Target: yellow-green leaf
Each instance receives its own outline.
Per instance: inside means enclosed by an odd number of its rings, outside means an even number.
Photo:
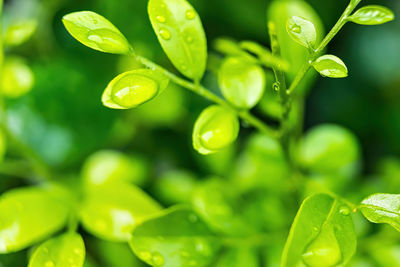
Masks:
[[[37,21],[35,20],[21,20],[23,21],[18,21],[12,24],[6,29],[4,39],[4,44],[10,46],[17,46],[22,44],[28,40],[35,32],[37,28]]]
[[[30,259],[28,267],[82,267],[84,262],[85,256],[85,248],[84,243],[82,238],[79,234],[75,233],[67,233],[62,235],[52,238],[48,240],[39,246],[34,252]]]
[[[287,30],[292,39],[303,46],[309,48],[314,48],[317,39],[317,35],[315,27],[313,23],[301,17],[295,16],[294,16],[288,20],[287,25]]]
[[[207,55],[207,43],[203,27],[199,16],[192,6],[186,0],[150,0],[148,4],[148,11],[151,23],[161,45],[166,54],[177,69],[186,76],[192,79],[199,80],[203,75],[206,67]]]
[[[377,25],[392,21],[395,17],[393,11],[383,6],[375,5],[370,5],[361,8],[355,12],[352,16],[349,17],[349,20],[355,23],[363,25]]]
[[[326,55],[319,57],[313,64],[313,66],[322,76],[332,78],[343,78],[348,76],[348,70],[344,62],[339,58],[333,55]]]
[[[139,69],[130,71],[121,74],[116,77],[109,83],[102,96],[102,102],[107,107],[115,109],[128,109],[137,107],[151,100],[163,91],[168,85],[169,79],[164,75],[158,71],[147,69]]]
[[[34,75],[32,71],[22,58],[18,57],[6,57],[4,63],[2,71],[1,81],[1,89],[4,95],[5,96],[11,98],[17,98],[23,95],[28,93],[32,88],[34,84]]]
[[[239,122],[236,114],[224,107],[214,105],[205,109],[196,120],[192,136],[194,148],[201,154],[209,154],[214,153],[226,147],[236,140],[239,132]]]
[[[124,36],[114,25],[101,15],[90,11],[81,11],[79,12],[75,12],[65,15],[62,20],[69,33],[77,40],[86,46],[99,51],[104,52],[118,54],[128,54],[130,50],[130,45]]]

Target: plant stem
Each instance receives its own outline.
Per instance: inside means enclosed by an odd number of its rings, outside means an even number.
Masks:
[[[215,103],[225,107],[229,109],[235,113],[241,118],[251,125],[256,128],[261,132],[271,137],[278,138],[278,132],[274,129],[259,119],[254,116],[246,110],[242,110],[235,107],[200,84],[198,83],[194,83],[179,77],[153,62],[146,58],[131,52],[130,55],[135,57],[138,62],[151,69],[160,71],[172,81],[176,84],[197,94]]]
[[[352,1],[347,7],[337,22],[330,31],[325,37],[319,45],[316,50],[311,53],[309,59],[303,66],[298,73],[288,90],[289,95],[293,93],[300,83],[304,78],[310,69],[313,63],[319,55],[331,41],[339,32],[347,22],[348,18],[357,6],[360,1]]]

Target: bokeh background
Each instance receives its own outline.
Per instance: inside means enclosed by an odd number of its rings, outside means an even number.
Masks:
[[[18,99],[7,101],[9,120],[12,130],[50,165],[60,173],[79,173],[85,158],[99,149],[114,149],[137,155],[149,163],[148,174],[151,180],[169,170],[189,170],[198,177],[215,174],[224,174],[231,164],[232,152],[227,152],[226,156],[219,158],[218,166],[208,164],[208,160],[196,154],[191,145],[191,133],[194,122],[201,110],[210,103],[205,100],[178,87],[171,87],[155,100],[131,111],[117,111],[108,109],[101,104],[101,95],[108,82],[118,74],[137,65],[131,58],[100,53],[83,46],[71,37],[61,23],[62,16],[72,11],[91,10],[103,15],[115,24],[140,53],[171,70],[175,70],[164,54],[154,34],[147,16],[147,0],[5,0],[6,20],[21,17],[38,19],[38,28],[32,39],[24,45],[6,52],[24,57],[34,73],[35,85],[30,93]],[[349,78],[339,80],[319,78],[309,95],[306,104],[305,129],[323,123],[334,123],[342,125],[354,132],[362,143],[363,167],[363,177],[373,176],[383,159],[400,157],[400,19],[378,27],[368,27],[352,24],[347,25],[329,46],[329,51],[343,59],[349,68]],[[210,45],[217,37],[228,36],[240,40],[252,40],[268,45],[266,11],[270,0],[193,0],[190,1],[200,14]],[[321,16],[326,29],[330,29],[347,5],[348,0],[307,0]],[[400,0],[363,0],[362,4],[378,4],[388,6],[400,17]],[[0,180],[0,192],[25,184],[25,181],[6,176]],[[210,70],[203,82],[210,87],[215,87],[215,76]],[[237,145],[233,150],[239,150],[251,129],[244,129]]]

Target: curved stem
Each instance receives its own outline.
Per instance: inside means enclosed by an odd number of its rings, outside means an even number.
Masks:
[[[278,138],[278,133],[276,130],[269,126],[246,110],[241,110],[233,106],[223,99],[210,91],[199,83],[194,83],[179,77],[153,62],[146,58],[136,54],[132,52],[130,55],[135,57],[137,61],[149,68],[155,70],[159,70],[173,82],[178,85],[195,93],[215,103],[225,107],[229,109],[235,113],[241,118],[251,125],[256,128],[261,132],[271,137]]]

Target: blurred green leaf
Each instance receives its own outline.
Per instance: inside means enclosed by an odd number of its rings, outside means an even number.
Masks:
[[[31,37],[35,32],[37,28],[37,21],[35,20],[22,20],[14,23],[8,26],[5,32],[3,41],[5,46],[17,46],[22,44],[31,38]]]
[[[259,259],[256,251],[250,248],[245,247],[241,247],[239,248],[231,248],[224,252],[217,262],[215,266],[218,267],[240,267],[244,266],[249,267],[259,267],[260,265]]]
[[[1,90],[4,96],[11,98],[17,98],[23,95],[28,93],[32,88],[34,84],[34,75],[32,71],[23,58],[13,56],[11,57],[6,57],[4,61],[4,65],[2,67],[1,86]]]
[[[20,250],[28,247],[40,241],[59,230],[63,227],[66,222],[69,210],[63,203],[53,197],[45,190],[33,187],[26,187],[24,188],[11,190],[3,194],[0,199],[0,253],[8,253]]]
[[[141,259],[152,266],[176,267],[197,266],[208,266],[213,260],[220,247],[220,240],[212,233],[204,222],[200,220],[196,214],[188,208],[179,207],[175,207],[165,211],[164,214],[149,220],[137,227],[133,232],[130,241],[130,245],[135,254]]]
[[[313,49],[316,43],[317,37],[317,35],[315,27],[313,23],[303,18],[295,16],[294,16],[288,20],[287,25],[287,31],[293,40],[305,47]]]
[[[223,63],[219,72],[219,83],[222,93],[226,99],[234,105],[239,108],[249,109],[255,106],[259,101],[264,93],[265,83],[265,78],[263,69],[257,65],[245,61],[239,58],[229,57]]]
[[[201,79],[205,71],[207,58],[207,46],[205,33],[200,19],[197,13],[191,5],[186,0],[150,0],[148,4],[148,13],[154,30],[163,49],[173,64],[181,73],[190,78],[197,80]]]
[[[325,55],[320,57],[313,63],[313,67],[323,76],[331,78],[343,78],[348,76],[348,70],[344,62],[339,58],[333,55]]]
[[[335,199],[328,195],[322,194],[317,194],[306,199],[301,206],[292,225],[285,247],[282,259],[282,267],[288,267],[297,266],[302,263],[310,267],[316,267],[345,266],[356,251],[356,237],[352,219],[350,215],[350,208],[339,200]]]
[[[81,12],[76,12],[65,15],[62,20],[67,30],[73,37],[86,46],[99,51],[104,52],[118,54],[128,54],[130,51],[130,46],[127,40],[117,28],[110,22],[107,19],[100,15],[90,11],[79,11]]]
[[[375,5],[369,5],[371,6],[366,6],[361,8],[354,13],[354,14],[349,17],[349,20],[355,23],[363,25],[376,25],[383,24],[390,21],[394,20],[394,12],[389,9],[383,6]]]
[[[34,252],[29,262],[28,267],[47,267],[51,266],[64,267],[72,267],[70,266],[82,267],[84,262],[85,256],[85,248],[84,243],[82,238],[79,234],[75,233],[68,233],[52,238],[48,240],[39,246]]]
[[[366,198],[361,202],[360,209],[365,217],[370,221],[374,223],[386,223],[392,226],[398,231],[400,231],[400,195],[396,194],[375,194]]]

